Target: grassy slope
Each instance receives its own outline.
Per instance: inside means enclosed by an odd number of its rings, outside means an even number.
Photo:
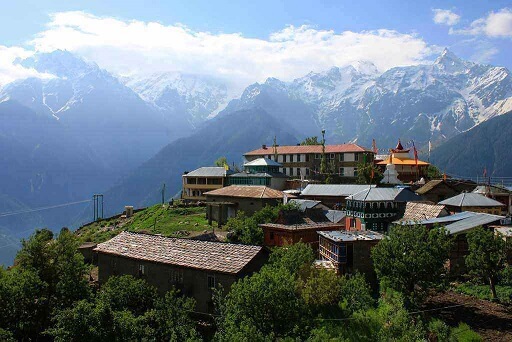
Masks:
[[[162,205],[155,205],[134,214],[134,216],[128,219],[116,218],[107,219],[89,224],[78,229],[76,233],[80,238],[81,242],[103,242],[113,237],[122,231],[145,232],[155,234],[161,234],[165,236],[187,236],[184,232],[201,232],[205,230],[212,230],[205,217],[205,207],[175,208],[162,207]]]

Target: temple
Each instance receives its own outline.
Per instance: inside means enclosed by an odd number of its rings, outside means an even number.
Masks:
[[[400,181],[404,183],[416,182],[427,175],[427,169],[430,164],[427,162],[419,160],[413,151],[411,158],[411,149],[404,149],[399,138],[396,148],[390,149],[390,154],[386,156],[381,160],[376,160],[376,165],[380,167],[385,176],[391,171],[398,179]],[[383,182],[386,182],[386,177],[384,177]],[[394,180],[391,184],[397,184]]]

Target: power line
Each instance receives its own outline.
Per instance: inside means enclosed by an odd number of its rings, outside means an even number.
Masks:
[[[93,200],[89,199],[87,200],[78,201],[74,202],[70,202],[62,204],[44,207],[36,208],[25,209],[16,211],[1,213],[0,212],[0,217],[4,217],[21,214],[40,211],[52,209],[62,207],[78,204],[83,203],[90,202]]]

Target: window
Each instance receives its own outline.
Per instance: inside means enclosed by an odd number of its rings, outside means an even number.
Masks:
[[[211,289],[215,288],[216,284],[216,280],[214,275],[209,275],[208,274],[207,279],[208,288]]]
[[[315,153],[315,159],[321,159],[321,154],[317,153],[316,155]]]
[[[269,236],[270,240],[274,240],[274,232],[270,232]]]
[[[354,153],[354,159],[355,161],[359,161],[359,154],[358,153]]]
[[[305,161],[308,162],[309,162],[309,154],[306,154],[305,157]]]
[[[306,168],[306,175],[310,175],[310,171],[309,168]]]
[[[343,162],[344,160],[344,153],[341,153],[339,156],[339,161]]]
[[[334,153],[330,153],[330,159],[334,160],[335,158],[335,154]]]
[[[357,177],[358,176],[358,172],[357,168],[354,168],[354,177]]]
[[[183,271],[179,269],[174,269],[170,271],[169,280],[170,283],[173,284],[182,284],[183,282]]]
[[[350,228],[355,228],[356,226],[356,220],[352,218],[350,220]]]
[[[341,167],[339,169],[339,174],[340,176],[344,176],[345,172],[344,174],[344,169],[345,168]]]
[[[300,168],[296,168],[296,174],[297,176],[301,176]]]
[[[144,276],[145,274],[145,265],[141,264],[139,264],[139,267],[138,272],[139,276]]]

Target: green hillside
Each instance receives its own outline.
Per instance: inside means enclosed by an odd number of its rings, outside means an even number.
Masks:
[[[177,237],[189,237],[197,235],[205,231],[210,231],[214,228],[207,223],[205,207],[192,207],[180,208],[158,205],[154,205],[136,213],[130,218],[115,217],[91,223],[80,228],[74,233],[79,236],[81,242],[93,242],[98,243],[103,242],[113,237],[122,231],[141,232]]]
[[[512,112],[499,116],[485,122],[466,132],[460,134],[444,143],[433,151],[430,160],[444,172],[454,174],[465,177],[471,177],[482,176],[484,168],[487,168],[487,176],[503,177],[512,176],[512,149],[510,148],[512,141]]]

